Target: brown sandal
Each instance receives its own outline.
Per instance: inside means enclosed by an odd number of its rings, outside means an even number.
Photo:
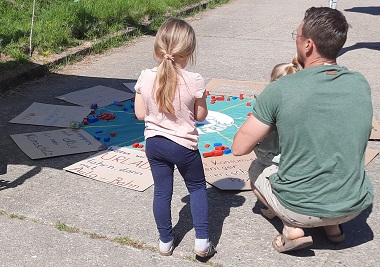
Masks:
[[[298,250],[312,245],[313,241],[311,236],[307,236],[301,237],[294,239],[290,239],[288,238],[284,235],[281,234],[276,236],[272,242],[272,245],[275,250],[281,253],[294,250]],[[277,237],[282,239],[283,246],[278,246],[276,242]]]

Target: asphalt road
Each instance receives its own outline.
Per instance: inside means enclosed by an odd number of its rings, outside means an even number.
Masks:
[[[103,183],[67,172],[62,169],[93,154],[89,153],[37,160],[30,160],[10,138],[10,134],[52,130],[48,127],[30,125],[10,124],[9,120],[18,115],[34,102],[54,104],[68,104],[55,98],[66,93],[98,85],[103,85],[127,91],[122,83],[137,80],[141,70],[155,65],[152,55],[153,36],[143,36],[124,46],[96,56],[90,56],[82,61],[59,70],[43,78],[25,83],[0,98],[1,152],[0,187],[0,241],[1,245],[0,266],[203,266],[191,253],[194,237],[189,210],[188,195],[181,177],[176,172],[174,193],[172,205],[173,223],[181,241],[171,257],[163,257],[151,249],[156,247],[158,237],[151,209],[153,186],[143,193]],[[255,198],[251,192],[227,192],[208,186],[210,206],[210,225],[211,239],[217,246],[218,253],[207,263],[212,266],[379,266],[380,202],[378,197],[380,190],[380,155],[366,167],[375,188],[375,204],[352,221],[343,226],[348,239],[342,244],[335,246],[328,244],[319,229],[308,230],[315,242],[312,248],[288,254],[280,254],[273,250],[271,243],[281,226],[278,220],[268,221],[259,214]],[[328,0],[295,0],[283,1],[233,0],[225,5],[202,12],[188,19],[198,35],[197,64],[189,69],[200,73],[208,82],[213,78],[237,80],[268,81],[271,69],[279,62],[288,62],[295,54],[295,43],[290,34],[300,23],[307,8],[313,6],[328,6]],[[375,118],[380,122],[380,77],[379,73],[380,51],[380,6],[377,0],[356,1],[352,0],[339,0],[338,7],[345,15],[351,25],[348,40],[338,59],[338,64],[363,73],[371,85]],[[127,237],[139,244],[145,244],[145,250],[113,241],[118,237]],[[380,149],[380,141],[371,141],[368,147]],[[60,232],[56,226],[72,227]]]

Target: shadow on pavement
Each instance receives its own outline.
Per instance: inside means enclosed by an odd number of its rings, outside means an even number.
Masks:
[[[26,173],[15,180],[11,181],[0,179],[0,191],[3,190],[10,188],[14,188],[22,184],[28,179],[39,173],[41,171],[41,167],[34,167],[34,168]]]
[[[372,204],[358,216],[352,220],[341,225],[346,236],[346,240],[341,243],[337,244],[333,244],[327,241],[323,229],[319,228],[310,229],[314,239],[314,243],[313,248],[318,249],[324,249],[339,250],[358,246],[368,242],[374,239],[374,235],[372,230],[367,223],[367,219],[372,211]]]
[[[0,190],[15,187],[20,185],[37,174],[45,167],[62,170],[63,168],[89,157],[98,151],[84,153],[67,155],[55,157],[32,160],[19,148],[10,136],[14,134],[37,132],[61,129],[61,128],[45,126],[9,123],[9,121],[20,114],[34,102],[58,105],[72,106],[73,104],[54,98],[57,96],[99,85],[101,85],[128,92],[130,91],[123,83],[135,82],[135,79],[125,79],[94,77],[62,75],[54,73],[51,73],[41,79],[30,81],[19,87],[13,88],[5,94],[0,96],[0,125],[2,129],[0,137],[0,154],[2,155],[0,159],[0,175],[4,175],[6,178],[0,177]],[[9,165],[22,165],[36,167],[19,177],[12,177],[12,175],[6,175],[9,169]]]
[[[222,191],[213,187],[207,188],[209,211],[209,232],[210,240],[216,247],[218,244],[223,231],[223,227],[224,221],[230,214],[231,208],[241,207],[245,202],[245,197],[238,195],[239,192],[235,191]],[[173,232],[175,233],[177,238],[177,242],[179,243],[189,231],[193,229],[192,219],[191,215],[190,206],[190,196],[188,195],[182,198],[182,202],[187,204],[180,210],[179,215],[179,219],[177,223],[173,228]]]
[[[42,65],[30,62],[5,61],[7,62],[0,62],[0,92],[4,92],[10,89],[23,83],[37,78],[46,75],[49,71],[47,66]],[[0,33],[0,41],[2,37]]]
[[[314,249],[321,250],[340,250],[357,246],[361,245],[374,239],[374,235],[372,230],[367,223],[367,219],[372,211],[372,205],[365,210],[357,217],[350,221],[342,225],[343,229],[346,236],[346,240],[341,243],[335,244],[328,241],[325,235],[325,233],[322,227],[315,228],[305,229],[305,235],[312,235],[314,243],[309,249],[303,249],[301,250],[288,252],[287,254],[294,256],[300,257],[304,257],[315,256]],[[271,223],[276,230],[280,233],[282,232],[283,225],[280,219],[277,216],[273,219],[267,219],[270,224]],[[253,213],[262,215],[260,209],[266,207],[258,200],[252,210]]]
[[[344,11],[351,12],[363,13],[373,15],[380,15],[380,6],[370,6],[366,7],[353,7],[349,9],[345,9]]]
[[[338,57],[341,56],[349,51],[359,49],[370,49],[380,51],[380,42],[360,42],[348,47],[343,47],[339,53],[338,52]]]

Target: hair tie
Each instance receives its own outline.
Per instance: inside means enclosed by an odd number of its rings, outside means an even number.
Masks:
[[[169,54],[165,54],[164,57],[166,59],[168,59],[174,62],[174,56]]]

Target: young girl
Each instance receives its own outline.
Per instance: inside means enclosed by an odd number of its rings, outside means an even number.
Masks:
[[[272,165],[278,165],[281,154],[279,148],[279,141],[278,134],[276,128],[272,129],[267,137],[266,137],[258,144],[253,149],[256,155],[258,160],[262,165],[266,167]],[[296,57],[294,57],[291,63],[281,63],[276,65],[273,69],[271,73],[270,82],[272,82],[279,78],[289,74],[293,74],[303,68],[298,62]],[[269,209],[261,209],[262,214],[269,219],[273,219],[276,215]]]
[[[154,45],[154,55],[159,66],[155,68],[143,70],[135,86],[136,93],[135,100],[135,113],[137,118],[145,121],[146,154],[150,165],[154,181],[154,190],[153,211],[159,234],[159,254],[167,256],[173,253],[175,238],[172,230],[171,209],[171,204],[173,189],[173,174],[175,164],[184,179],[187,188],[190,194],[190,200],[191,210],[196,236],[193,252],[200,257],[211,256],[216,251],[209,240],[208,225],[208,207],[206,191],[206,184],[203,166],[198,148],[198,133],[196,127],[195,120],[202,121],[206,118],[208,112],[206,103],[205,82],[201,75],[183,70],[189,62],[194,62],[194,53],[196,46],[195,33],[191,26],[182,19],[170,18],[163,23],[157,33]]]

